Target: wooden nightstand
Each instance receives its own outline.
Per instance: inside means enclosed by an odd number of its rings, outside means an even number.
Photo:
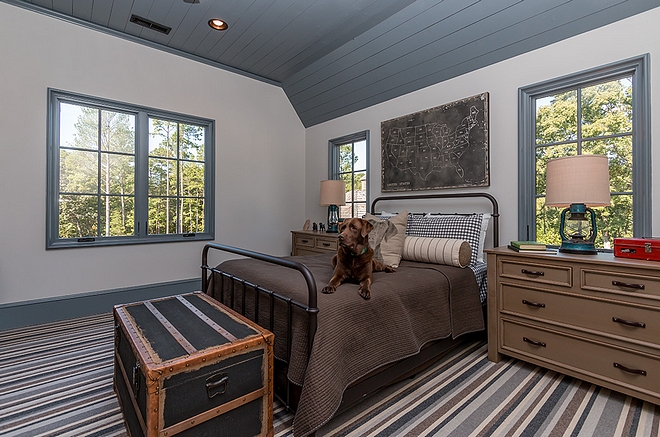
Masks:
[[[660,405],[660,262],[616,258],[611,254],[586,255],[517,253],[504,247],[486,250],[488,267],[488,358],[497,363],[503,354],[526,361],[655,403]]]
[[[334,252],[337,250],[337,233],[332,233],[299,230],[295,231],[292,231],[292,255],[294,256]]]

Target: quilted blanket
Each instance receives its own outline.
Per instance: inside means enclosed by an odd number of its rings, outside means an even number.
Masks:
[[[378,272],[373,274],[372,299],[364,300],[357,294],[358,284],[342,284],[333,295],[319,292],[332,276],[331,254],[290,258],[306,265],[314,276],[318,291],[318,328],[309,358],[307,354],[307,326],[304,311],[294,307],[291,332],[293,341],[288,346],[286,341],[288,317],[284,311],[285,304],[277,303],[274,323],[269,327],[269,302],[260,300],[257,322],[274,331],[276,336],[275,355],[285,359],[289,348],[291,352],[288,379],[303,388],[294,420],[294,436],[299,437],[309,435],[328,421],[338,409],[345,389],[352,383],[375,369],[418,353],[423,345],[431,341],[460,335],[485,329],[477,282],[472,269],[403,261],[395,273]],[[217,269],[248,281],[246,298],[240,289],[235,305],[254,310],[254,304],[250,299],[250,283],[307,304],[307,290],[305,282],[300,272],[256,260],[238,259],[224,262]],[[209,294],[216,297],[222,292],[219,281],[215,278]]]

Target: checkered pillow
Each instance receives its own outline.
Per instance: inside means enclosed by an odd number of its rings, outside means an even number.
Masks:
[[[483,250],[483,243],[481,242],[482,228],[484,221],[484,214],[459,215],[409,215],[407,224],[406,233],[407,236],[444,238],[458,239],[467,241],[472,249],[470,265],[474,265],[479,259],[479,255],[480,249]]]

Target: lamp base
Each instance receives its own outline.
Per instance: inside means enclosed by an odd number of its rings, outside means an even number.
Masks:
[[[577,254],[589,255],[598,253],[595,247],[593,242],[581,240],[574,241],[568,240],[564,240],[559,248],[559,252]]]
[[[582,203],[572,203],[570,207],[563,210],[561,214],[560,227],[559,231],[562,241],[559,252],[588,255],[589,254],[598,254],[594,244],[597,229],[596,222],[595,212]]]
[[[329,205],[328,208],[328,216],[327,233],[338,233],[339,211],[339,207],[336,205]]]

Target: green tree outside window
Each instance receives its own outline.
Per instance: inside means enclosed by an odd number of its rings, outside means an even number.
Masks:
[[[331,154],[333,162],[331,162],[331,178],[344,180],[346,188],[346,205],[340,206],[340,218],[362,217],[367,212],[368,192],[368,185],[367,132],[362,132],[357,134],[330,141],[331,146]]]
[[[213,239],[213,167],[207,164],[213,161],[213,121],[53,90],[49,90],[47,248],[154,242],[160,241],[205,240]]]

